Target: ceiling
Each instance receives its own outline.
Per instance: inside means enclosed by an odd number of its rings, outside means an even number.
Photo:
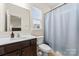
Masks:
[[[45,13],[54,8],[58,5],[62,3],[30,3],[30,4],[32,7],[36,7],[43,11],[43,13]]]
[[[24,8],[29,9],[32,7],[36,7],[40,9],[43,13],[45,13],[56,7],[58,5],[63,3],[14,3],[14,4]]]

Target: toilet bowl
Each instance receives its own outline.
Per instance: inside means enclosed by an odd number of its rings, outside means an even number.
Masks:
[[[40,46],[39,44],[39,49],[43,52],[47,53],[51,50],[53,50],[46,44],[41,44]]]

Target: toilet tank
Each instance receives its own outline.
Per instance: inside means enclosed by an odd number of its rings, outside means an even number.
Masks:
[[[44,36],[38,36],[37,39],[37,45],[43,44],[44,42]]]

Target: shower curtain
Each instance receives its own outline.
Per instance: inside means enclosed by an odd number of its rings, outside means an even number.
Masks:
[[[54,51],[58,51],[62,53],[64,55],[70,56],[74,55],[74,56],[79,54],[79,52],[78,54],[79,50],[78,46],[79,48],[78,43],[79,45],[78,38],[78,16],[79,18],[78,14],[78,10],[79,12],[78,7],[79,5],[77,4],[66,4],[62,6],[54,10],[53,10],[45,15],[45,42],[49,44],[49,45]]]

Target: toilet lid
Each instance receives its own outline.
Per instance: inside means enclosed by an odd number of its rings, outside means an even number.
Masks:
[[[39,49],[44,52],[47,52],[52,49],[47,45],[45,44],[41,44],[40,46],[39,44]]]

